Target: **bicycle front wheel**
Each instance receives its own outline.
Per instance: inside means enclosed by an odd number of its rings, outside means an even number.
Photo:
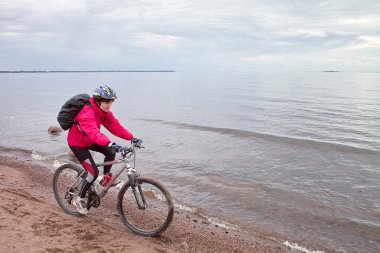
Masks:
[[[74,203],[74,199],[78,194],[81,186],[84,179],[85,174],[84,170],[73,165],[69,164],[64,164],[57,169],[54,175],[53,180],[53,190],[56,200],[61,208],[66,212],[70,214],[79,216],[81,214],[77,210]]]
[[[118,209],[124,223],[130,230],[139,235],[146,236],[156,236],[166,230],[172,221],[174,214],[174,206],[172,198],[166,188],[158,182],[152,179],[141,177],[137,178],[137,182],[140,186],[142,190],[141,193],[136,186],[137,194],[142,194],[143,198],[145,201],[145,208],[143,209],[139,208],[132,187],[129,182],[122,187],[118,195]]]

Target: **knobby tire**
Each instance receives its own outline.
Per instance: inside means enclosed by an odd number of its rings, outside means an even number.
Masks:
[[[54,174],[53,179],[53,190],[55,198],[61,208],[66,212],[72,215],[78,216],[82,215],[77,211],[77,208],[72,204],[74,203],[69,203],[69,200],[65,198],[67,191],[68,187],[75,182],[75,181],[83,171],[83,169],[77,167],[71,164],[64,164],[58,168]],[[73,199],[77,195],[82,184],[82,179],[79,180],[78,186],[74,190],[75,195],[73,195]],[[71,200],[74,201],[74,199]]]
[[[147,205],[146,209],[144,210],[139,209],[134,196],[130,182],[128,182],[120,189],[117,202],[119,213],[124,223],[130,230],[136,234],[149,237],[157,236],[166,230],[171,223],[174,215],[174,206],[172,198],[168,190],[160,183],[152,179],[141,177],[137,177],[137,183],[141,184]]]

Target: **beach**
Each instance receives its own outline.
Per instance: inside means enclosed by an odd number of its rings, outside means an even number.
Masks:
[[[379,96],[379,73],[274,72],[270,73],[206,73],[195,75],[185,72],[167,73],[5,73],[0,75],[1,84],[14,95],[0,94],[7,107],[0,112],[0,154],[7,155],[12,161],[16,157],[22,157],[38,167],[35,171],[46,171],[42,185],[46,185],[46,194],[38,197],[61,213],[51,191],[51,176],[64,160],[68,160],[67,131],[49,135],[48,127],[57,125],[57,114],[65,101],[73,95],[92,92],[95,83],[109,83],[120,97],[111,109],[119,121],[135,136],[144,140],[144,148],[137,151],[136,169],[144,176],[157,179],[169,190],[177,206],[174,223],[160,238],[150,239],[168,249],[207,252],[212,241],[227,253],[246,245],[247,252],[255,252],[252,248],[258,242],[264,246],[269,240],[270,250],[276,250],[271,243],[283,246],[288,245],[306,252],[357,252],[380,253],[380,170]],[[122,223],[116,208],[115,193],[102,199],[100,208],[91,210],[90,219],[110,217],[109,221],[118,222],[115,226],[126,234],[131,234]],[[102,132],[118,145],[129,146],[129,142],[116,137],[103,128]],[[203,237],[195,237],[189,232],[195,226]],[[94,154],[95,161],[103,161],[103,155]],[[76,218],[67,215],[65,219],[80,221]],[[122,174],[120,179],[126,181],[126,175]]]
[[[53,173],[43,164],[33,159],[21,160],[15,151],[11,152],[1,151],[0,156],[0,177],[1,181],[0,190],[0,219],[1,223],[0,252],[161,252],[269,252],[299,252],[269,238],[262,237],[258,234],[254,235],[235,229],[231,230],[212,224],[204,218],[180,210],[176,210],[173,222],[167,231],[160,236],[153,238],[147,238],[135,235],[124,226],[117,212],[115,200],[116,196],[110,194],[98,209],[91,209],[90,215],[77,217],[66,214],[55,201],[51,187]]]

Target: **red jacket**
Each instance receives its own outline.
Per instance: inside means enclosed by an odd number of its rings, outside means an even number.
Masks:
[[[96,143],[99,145],[104,146],[108,145],[110,142],[109,138],[104,134],[99,131],[102,124],[108,131],[117,136],[123,139],[129,140],[133,138],[133,135],[120,124],[111,111],[103,112],[95,102],[92,96],[90,99],[91,106],[84,106],[75,118],[79,125],[73,124],[70,129],[67,138],[68,143],[70,146],[85,147],[89,147]]]

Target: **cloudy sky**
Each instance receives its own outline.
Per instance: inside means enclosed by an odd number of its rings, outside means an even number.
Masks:
[[[380,0],[328,0],[324,1],[292,0],[157,0],[126,0],[0,0],[0,70],[99,70],[117,69],[128,70],[162,70],[166,69],[182,71],[211,70],[303,70],[380,71]]]

